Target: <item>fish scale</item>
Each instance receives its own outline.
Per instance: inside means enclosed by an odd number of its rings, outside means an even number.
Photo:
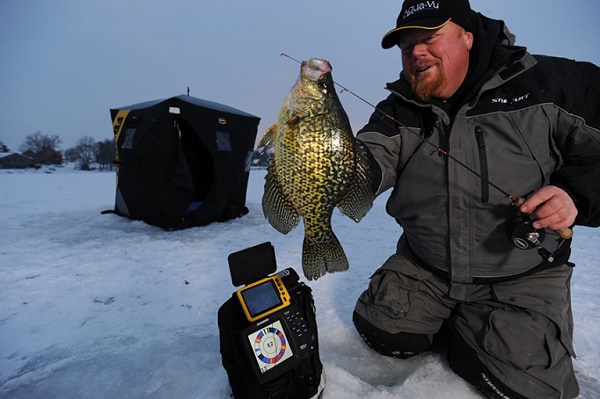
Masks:
[[[314,58],[302,63],[300,78],[285,99],[276,123],[265,132],[259,146],[273,145],[275,151],[268,167],[263,198],[263,211],[271,225],[285,235],[294,228],[302,218],[305,229],[302,260],[304,274],[310,280],[319,278],[328,272],[347,270],[349,266],[347,258],[331,226],[333,209],[337,206],[341,212],[358,222],[372,206],[373,196],[366,155],[352,134],[348,118],[337,96],[331,74],[331,66],[328,61]]]

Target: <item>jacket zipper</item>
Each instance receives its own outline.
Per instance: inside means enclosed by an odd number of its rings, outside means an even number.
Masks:
[[[482,128],[478,125],[475,129],[475,133],[478,145],[480,164],[480,173],[482,177],[481,182],[481,199],[482,203],[487,203],[489,200],[489,184],[487,183],[488,177],[488,163],[487,158],[486,147]]]
[[[444,155],[444,163],[446,199],[446,257],[448,276],[451,282],[452,280],[453,274],[450,236],[451,238],[450,225],[450,200],[449,177],[449,172],[448,157]],[[439,147],[445,151],[449,151],[449,136],[453,122],[455,121],[451,120],[449,125],[445,125],[442,119],[439,117],[437,122],[439,130]]]

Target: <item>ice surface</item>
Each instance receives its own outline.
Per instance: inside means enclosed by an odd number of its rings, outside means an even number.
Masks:
[[[279,270],[292,266],[301,274],[302,227],[297,228],[284,237],[265,221],[260,206],[265,170],[251,171],[247,203],[251,213],[239,219],[170,233],[139,222],[99,212],[114,207],[115,173],[81,172],[64,167],[53,170],[0,172],[0,397],[13,399],[152,398],[231,398],[227,376],[221,365],[216,317],[218,308],[233,292],[226,257],[231,253],[269,240],[275,247]],[[366,288],[369,276],[394,250],[400,229],[385,212],[385,193],[359,225],[336,211],[332,225],[350,260],[350,271],[326,276],[311,284],[316,305],[322,358],[327,380],[324,399],[404,398],[480,398],[479,394],[450,370],[443,355],[435,352],[404,361],[380,357],[364,345],[352,326],[351,315],[357,296]],[[600,398],[600,275],[598,247],[600,233],[597,229],[575,228],[573,261],[577,264],[573,279],[573,301],[575,325],[576,370],[581,387],[581,398]]]

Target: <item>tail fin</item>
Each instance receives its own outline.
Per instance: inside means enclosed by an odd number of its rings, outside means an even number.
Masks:
[[[315,280],[329,272],[330,273],[348,270],[349,266],[348,260],[340,243],[335,234],[332,233],[325,238],[327,239],[317,241],[307,237],[304,238],[303,247],[302,264],[305,277],[310,280]]]

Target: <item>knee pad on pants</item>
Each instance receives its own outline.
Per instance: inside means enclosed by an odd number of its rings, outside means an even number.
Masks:
[[[480,391],[488,398],[499,399],[509,398],[510,399],[528,399],[509,388],[492,374],[478,359],[476,354],[459,335],[456,331],[451,330],[448,345],[448,352],[447,356],[449,364],[453,371]]]
[[[387,356],[401,358],[408,358],[423,352],[430,348],[433,340],[432,335],[403,332],[392,334],[384,331],[374,326],[356,312],[353,312],[353,320],[355,327],[367,345],[380,354]]]

